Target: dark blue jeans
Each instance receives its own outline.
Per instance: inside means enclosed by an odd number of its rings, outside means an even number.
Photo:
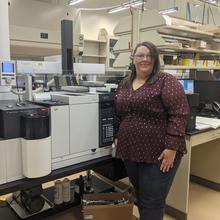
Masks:
[[[162,220],[163,218],[166,198],[171,186],[178,167],[182,158],[176,157],[173,168],[172,168],[167,172],[163,173],[160,169],[161,161],[156,164],[150,164],[144,163],[134,162],[127,160],[124,161],[128,176],[135,190],[137,202],[138,207],[140,216],[140,220]]]

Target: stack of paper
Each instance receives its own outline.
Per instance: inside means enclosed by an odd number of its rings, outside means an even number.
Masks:
[[[197,122],[196,125],[196,129],[199,130],[204,130],[209,128],[213,128],[209,125],[208,125],[200,123]]]
[[[200,126],[201,128],[203,125],[203,129],[205,129],[204,127],[208,128],[210,127],[215,129],[219,127],[220,127],[220,119],[214,118],[203,117],[197,116],[196,119],[196,126],[198,123],[198,127]],[[200,128],[196,128],[198,129]]]

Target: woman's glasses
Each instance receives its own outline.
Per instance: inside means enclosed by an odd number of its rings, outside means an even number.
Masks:
[[[143,61],[144,59],[149,62],[152,62],[152,55],[148,54],[147,55],[143,54],[137,54],[133,56],[139,61]]]

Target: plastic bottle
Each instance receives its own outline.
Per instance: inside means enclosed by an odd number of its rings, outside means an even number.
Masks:
[[[59,205],[63,203],[63,191],[62,184],[61,180],[57,180],[55,181],[54,190],[54,204]]]
[[[69,202],[71,199],[71,193],[70,184],[70,180],[67,178],[65,178],[62,183],[63,197],[63,202]]]

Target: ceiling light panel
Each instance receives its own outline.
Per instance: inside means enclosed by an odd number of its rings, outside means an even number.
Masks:
[[[160,14],[170,14],[178,11],[178,7],[173,7],[171,8],[167,8],[159,11]]]
[[[75,5],[85,0],[70,0],[69,3],[69,5],[72,5],[70,6]]]
[[[142,0],[138,0],[134,1],[129,1],[120,5],[109,10],[108,13],[114,13],[128,9],[131,7],[135,7],[143,5],[145,2]]]

